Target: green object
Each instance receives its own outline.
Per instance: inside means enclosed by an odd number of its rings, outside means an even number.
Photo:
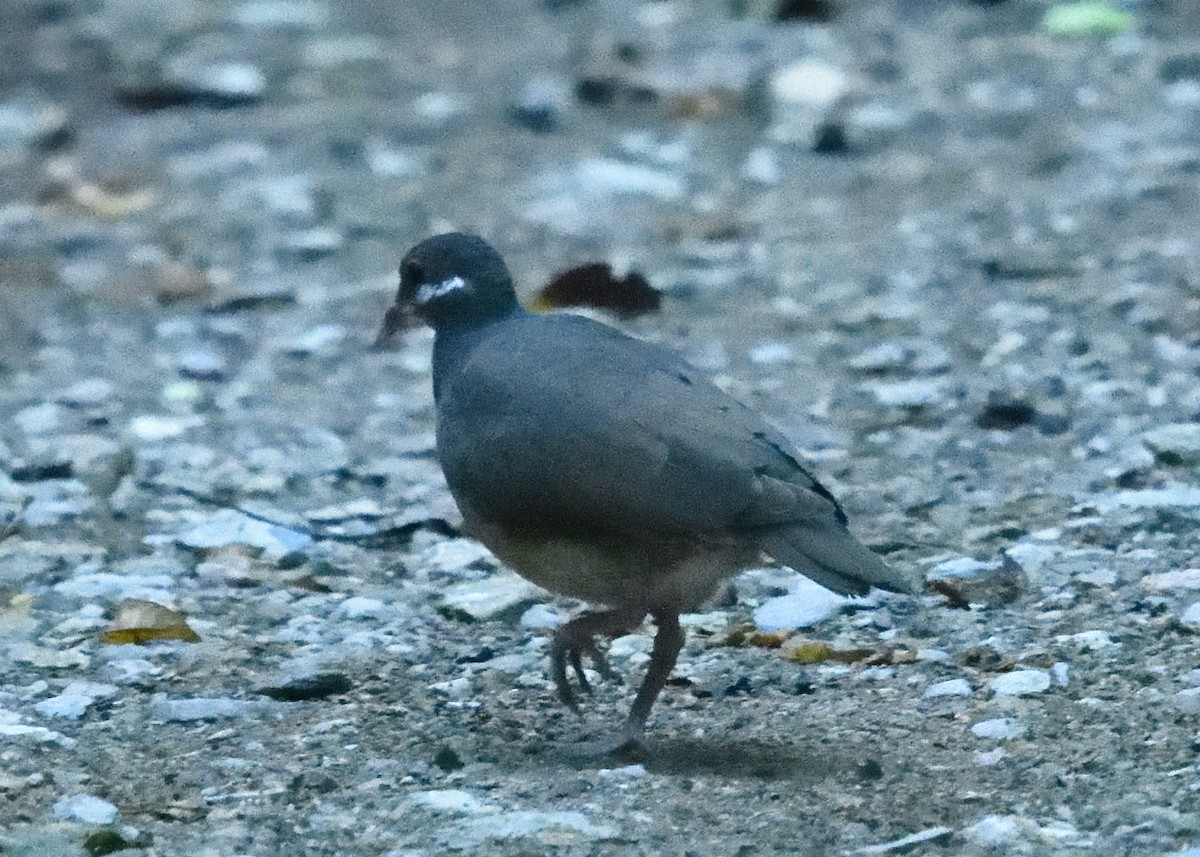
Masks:
[[[1122,10],[1101,2],[1077,2],[1058,5],[1048,10],[1044,19],[1044,26],[1047,33],[1056,37],[1100,37],[1114,35],[1127,31],[1134,26],[1135,18],[1132,12]]]
[[[106,828],[92,833],[85,838],[84,848],[91,857],[103,857],[108,854],[138,846],[139,843],[127,841],[114,830]]]

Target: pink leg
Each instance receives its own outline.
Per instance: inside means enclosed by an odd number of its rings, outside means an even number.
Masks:
[[[584,673],[582,659],[585,654],[591,659],[597,670],[606,679],[619,681],[619,677],[613,672],[602,652],[596,647],[595,636],[615,637],[627,633],[638,626],[646,614],[642,611],[626,609],[617,609],[606,611],[584,613],[560,627],[554,635],[551,646],[551,673],[561,701],[579,714],[577,699],[568,679],[567,666],[569,662],[578,679],[581,688],[585,693],[591,690]]]
[[[685,639],[685,634],[679,622],[679,615],[675,613],[654,613],[657,629],[648,670],[629,713],[618,750],[625,751],[639,747],[647,719],[658,696],[668,680],[675,665]]]

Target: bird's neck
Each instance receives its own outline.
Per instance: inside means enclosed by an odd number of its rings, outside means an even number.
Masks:
[[[440,380],[449,377],[469,356],[474,349],[491,331],[495,325],[529,314],[520,304],[515,304],[505,313],[490,317],[466,320],[456,323],[441,323],[436,326],[433,350],[433,389],[435,401],[440,398]]]

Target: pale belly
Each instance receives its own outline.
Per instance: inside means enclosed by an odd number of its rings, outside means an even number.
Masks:
[[[608,606],[683,612],[695,611],[712,596],[722,581],[755,563],[759,555],[758,548],[726,540],[670,539],[659,540],[607,538],[599,542],[564,539],[524,539],[481,521],[464,508],[463,513],[469,534],[481,541],[506,564],[527,579],[553,592]]]

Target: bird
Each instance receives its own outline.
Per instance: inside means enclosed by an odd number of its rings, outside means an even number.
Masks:
[[[582,692],[592,691],[583,666],[586,657],[603,679],[618,679],[595,640],[630,633],[652,616],[656,628],[649,665],[612,750],[636,753],[642,743],[651,710],[675,666],[685,639],[679,615],[699,609],[728,578],[769,558],[842,595],[863,595],[872,587],[912,593],[911,581],[852,536],[838,500],[802,465],[799,454],[779,431],[672,351],[580,314],[537,314],[521,307],[509,269],[498,251],[478,235],[451,231],[421,240],[402,257],[397,297],[386,312],[377,345],[421,321],[433,329],[432,379],[438,460],[467,532],[507,565],[546,590],[597,605],[555,629],[550,646],[550,674],[559,699],[577,714],[580,709],[571,674]]]

